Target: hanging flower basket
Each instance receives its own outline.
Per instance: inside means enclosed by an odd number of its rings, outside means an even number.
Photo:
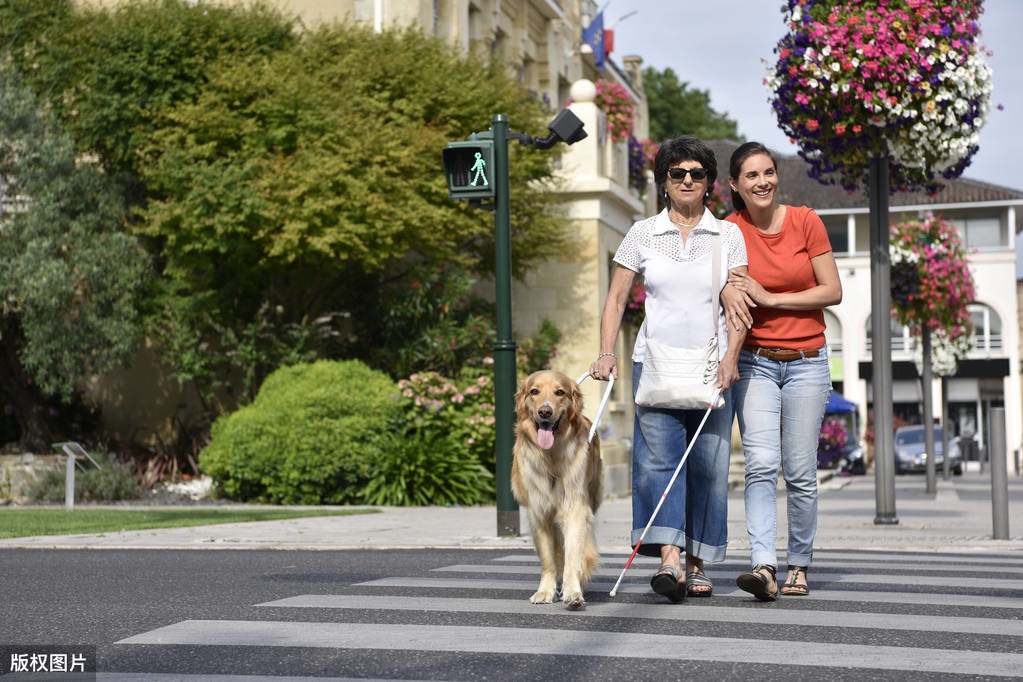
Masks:
[[[628,139],[632,134],[635,117],[634,104],[625,87],[620,84],[600,78],[595,82],[596,92],[595,105],[605,113],[607,129],[612,141]]]
[[[975,298],[974,282],[958,230],[951,224],[935,216],[929,216],[921,221],[906,221],[892,226],[890,235],[893,293],[892,317],[918,334],[925,326],[933,332],[946,334],[951,341],[971,334],[972,328],[967,307]]]
[[[788,0],[783,9],[790,31],[775,47],[778,59],[765,82],[773,93],[772,104],[781,129],[800,145],[799,155],[809,163],[811,176],[826,184],[838,183],[850,191],[866,186],[870,156],[888,154],[891,190],[941,189],[936,177],[955,178],[963,172],[978,149],[979,132],[989,106],[992,73],[977,42],[982,0]]]

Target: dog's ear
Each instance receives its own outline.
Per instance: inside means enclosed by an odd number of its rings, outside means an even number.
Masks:
[[[583,396],[578,384],[570,381],[571,387],[572,413],[573,419],[576,423],[576,427],[583,423]]]
[[[525,398],[527,394],[526,386],[528,382],[528,376],[527,378],[519,381],[518,383],[517,390],[514,396],[515,408],[517,414],[521,418],[526,412]]]

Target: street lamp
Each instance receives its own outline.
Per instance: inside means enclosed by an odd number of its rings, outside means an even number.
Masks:
[[[511,308],[511,268],[508,137],[518,139],[520,144],[538,149],[549,149],[560,141],[570,145],[587,137],[583,122],[568,109],[562,109],[548,125],[549,136],[538,138],[509,130],[508,117],[503,114],[494,114],[489,132],[470,134],[465,142],[449,142],[443,153],[443,160],[450,198],[469,200],[474,207],[494,209],[495,239],[495,286],[497,317],[497,338],[494,345],[496,485],[497,491],[497,535],[502,536],[519,536],[520,530],[518,506],[511,492],[512,451],[514,442],[514,395],[516,384],[516,346],[512,333]],[[493,198],[493,204],[483,205],[483,199]]]

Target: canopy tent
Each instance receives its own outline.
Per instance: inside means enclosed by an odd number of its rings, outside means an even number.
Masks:
[[[856,403],[849,401],[836,391],[832,390],[826,408],[826,413],[856,413]]]

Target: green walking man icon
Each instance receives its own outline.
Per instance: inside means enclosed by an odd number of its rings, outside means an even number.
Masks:
[[[478,181],[482,178],[482,186],[488,186],[488,182],[485,173],[486,161],[482,159],[482,156],[480,152],[475,152],[475,162],[470,169],[470,172],[475,171],[475,175],[470,183],[473,186],[477,186]]]

